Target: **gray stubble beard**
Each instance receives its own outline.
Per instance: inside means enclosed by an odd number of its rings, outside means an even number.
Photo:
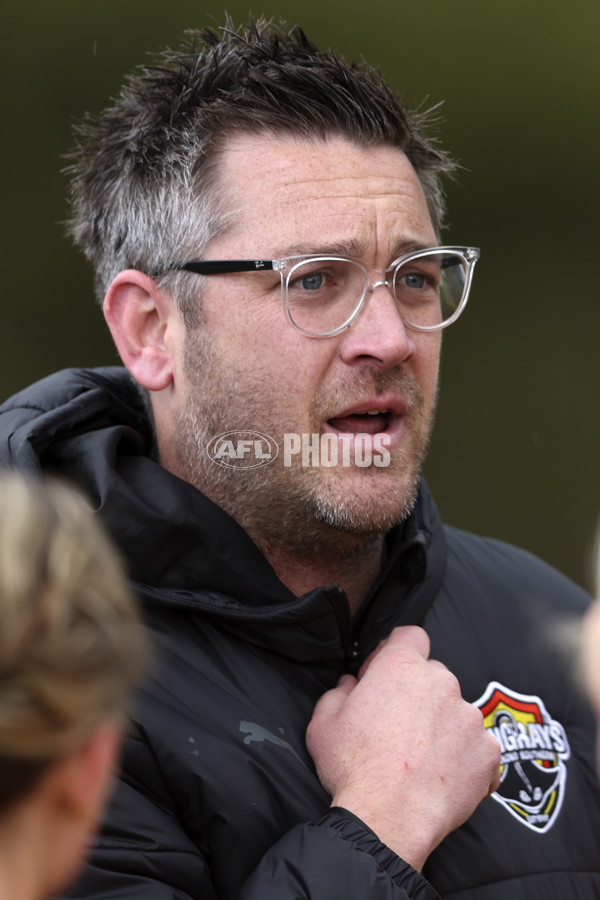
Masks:
[[[186,372],[188,383],[187,401],[176,422],[176,452],[180,471],[175,473],[196,487],[235,519],[261,548],[274,547],[296,557],[333,554],[350,557],[359,553],[409,516],[415,506],[422,467],[427,452],[434,418],[435,397],[430,412],[425,411],[422,392],[414,377],[402,369],[385,372],[368,370],[353,378],[351,389],[337,390],[335,398],[324,391],[315,398],[313,421],[317,430],[333,409],[339,409],[367,391],[381,393],[391,388],[401,391],[407,400],[409,409],[406,425],[410,425],[411,444],[393,451],[390,469],[370,467],[360,470],[364,478],[390,479],[389,491],[395,490],[390,471],[400,468],[405,474],[404,484],[394,486],[403,494],[384,511],[352,489],[339,471],[328,468],[326,478],[320,477],[320,468],[301,468],[298,456],[290,468],[284,468],[281,454],[272,464],[253,468],[231,468],[218,465],[208,456],[207,446],[212,437],[223,432],[248,428],[266,433],[273,437],[281,431],[282,423],[247,422],[227,421],[228,397],[235,400],[235,409],[245,411],[259,410],[266,421],[268,407],[256,402],[260,392],[260,374],[256,373],[258,381],[248,372],[227,386],[202,331],[196,331],[188,340]]]

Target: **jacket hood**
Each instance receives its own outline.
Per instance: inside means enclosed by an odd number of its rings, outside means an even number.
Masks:
[[[226,513],[195,488],[168,472],[154,459],[152,428],[139,388],[123,367],[110,367],[92,370],[68,369],[49,376],[17,394],[0,407],[0,463],[33,472],[57,473],[77,483],[104,521],[128,562],[130,575],[149,603],[187,609],[198,605],[201,591],[203,614],[236,618],[243,611],[245,624],[253,614],[264,617],[266,608],[277,609],[277,618],[296,617],[302,605],[310,612],[314,592],[297,599],[279,580],[273,570],[246,532]],[[426,485],[422,482],[419,500],[411,517],[387,536],[387,560],[371,595],[378,598],[379,615],[412,585],[406,621],[420,622],[441,583],[445,557],[443,530]],[[334,586],[327,589],[331,596],[342,593]]]

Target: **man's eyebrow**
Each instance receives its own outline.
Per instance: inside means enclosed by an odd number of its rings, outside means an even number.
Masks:
[[[276,258],[285,258],[297,255],[344,256],[360,257],[364,249],[364,242],[354,239],[338,241],[326,244],[318,244],[314,242],[297,243],[280,249],[276,252]]]
[[[349,239],[326,244],[300,243],[276,250],[273,257],[284,259],[297,255],[342,256],[346,256],[362,260],[365,254],[366,243],[359,239]],[[390,261],[409,253],[432,248],[433,244],[412,239],[402,239],[391,243]]]
[[[391,245],[391,258],[394,260],[409,253],[417,252],[429,249],[433,249],[437,246],[437,243],[422,242],[414,239],[410,240],[407,239],[399,241]]]

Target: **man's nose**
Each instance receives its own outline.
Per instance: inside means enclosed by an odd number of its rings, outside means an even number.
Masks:
[[[357,319],[343,336],[340,350],[343,360],[349,364],[359,359],[363,361],[368,358],[384,368],[400,365],[415,354],[416,347],[411,334],[406,328],[401,316],[395,299],[390,290],[391,285],[386,279],[373,283],[368,289],[364,305]]]

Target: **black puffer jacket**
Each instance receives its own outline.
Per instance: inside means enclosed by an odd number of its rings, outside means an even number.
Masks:
[[[458,900],[600,898],[600,803],[594,763],[593,722],[556,635],[585,609],[587,597],[565,578],[523,551],[443,527],[424,484],[417,509],[407,524],[389,536],[385,566],[365,612],[352,625],[345,596],[335,585],[296,598],[280,583],[258,550],[236,523],[189,485],[170,475],[151,459],[151,432],[137,394],[123,369],[62,372],[29,388],[0,407],[0,464],[62,472],[82,484],[126,556],[156,639],[156,667],[140,695],[124,754],[122,775],[92,862],[74,893],[76,897],[157,900],[196,898],[395,900],[441,896]],[[305,747],[304,734],[316,700],[347,669],[353,670],[394,625],[423,623],[432,641],[432,656],[442,660],[459,678],[465,698],[476,703],[503,746],[503,780],[498,792],[433,853],[422,877],[384,846],[362,822],[344,810],[331,810]]]

